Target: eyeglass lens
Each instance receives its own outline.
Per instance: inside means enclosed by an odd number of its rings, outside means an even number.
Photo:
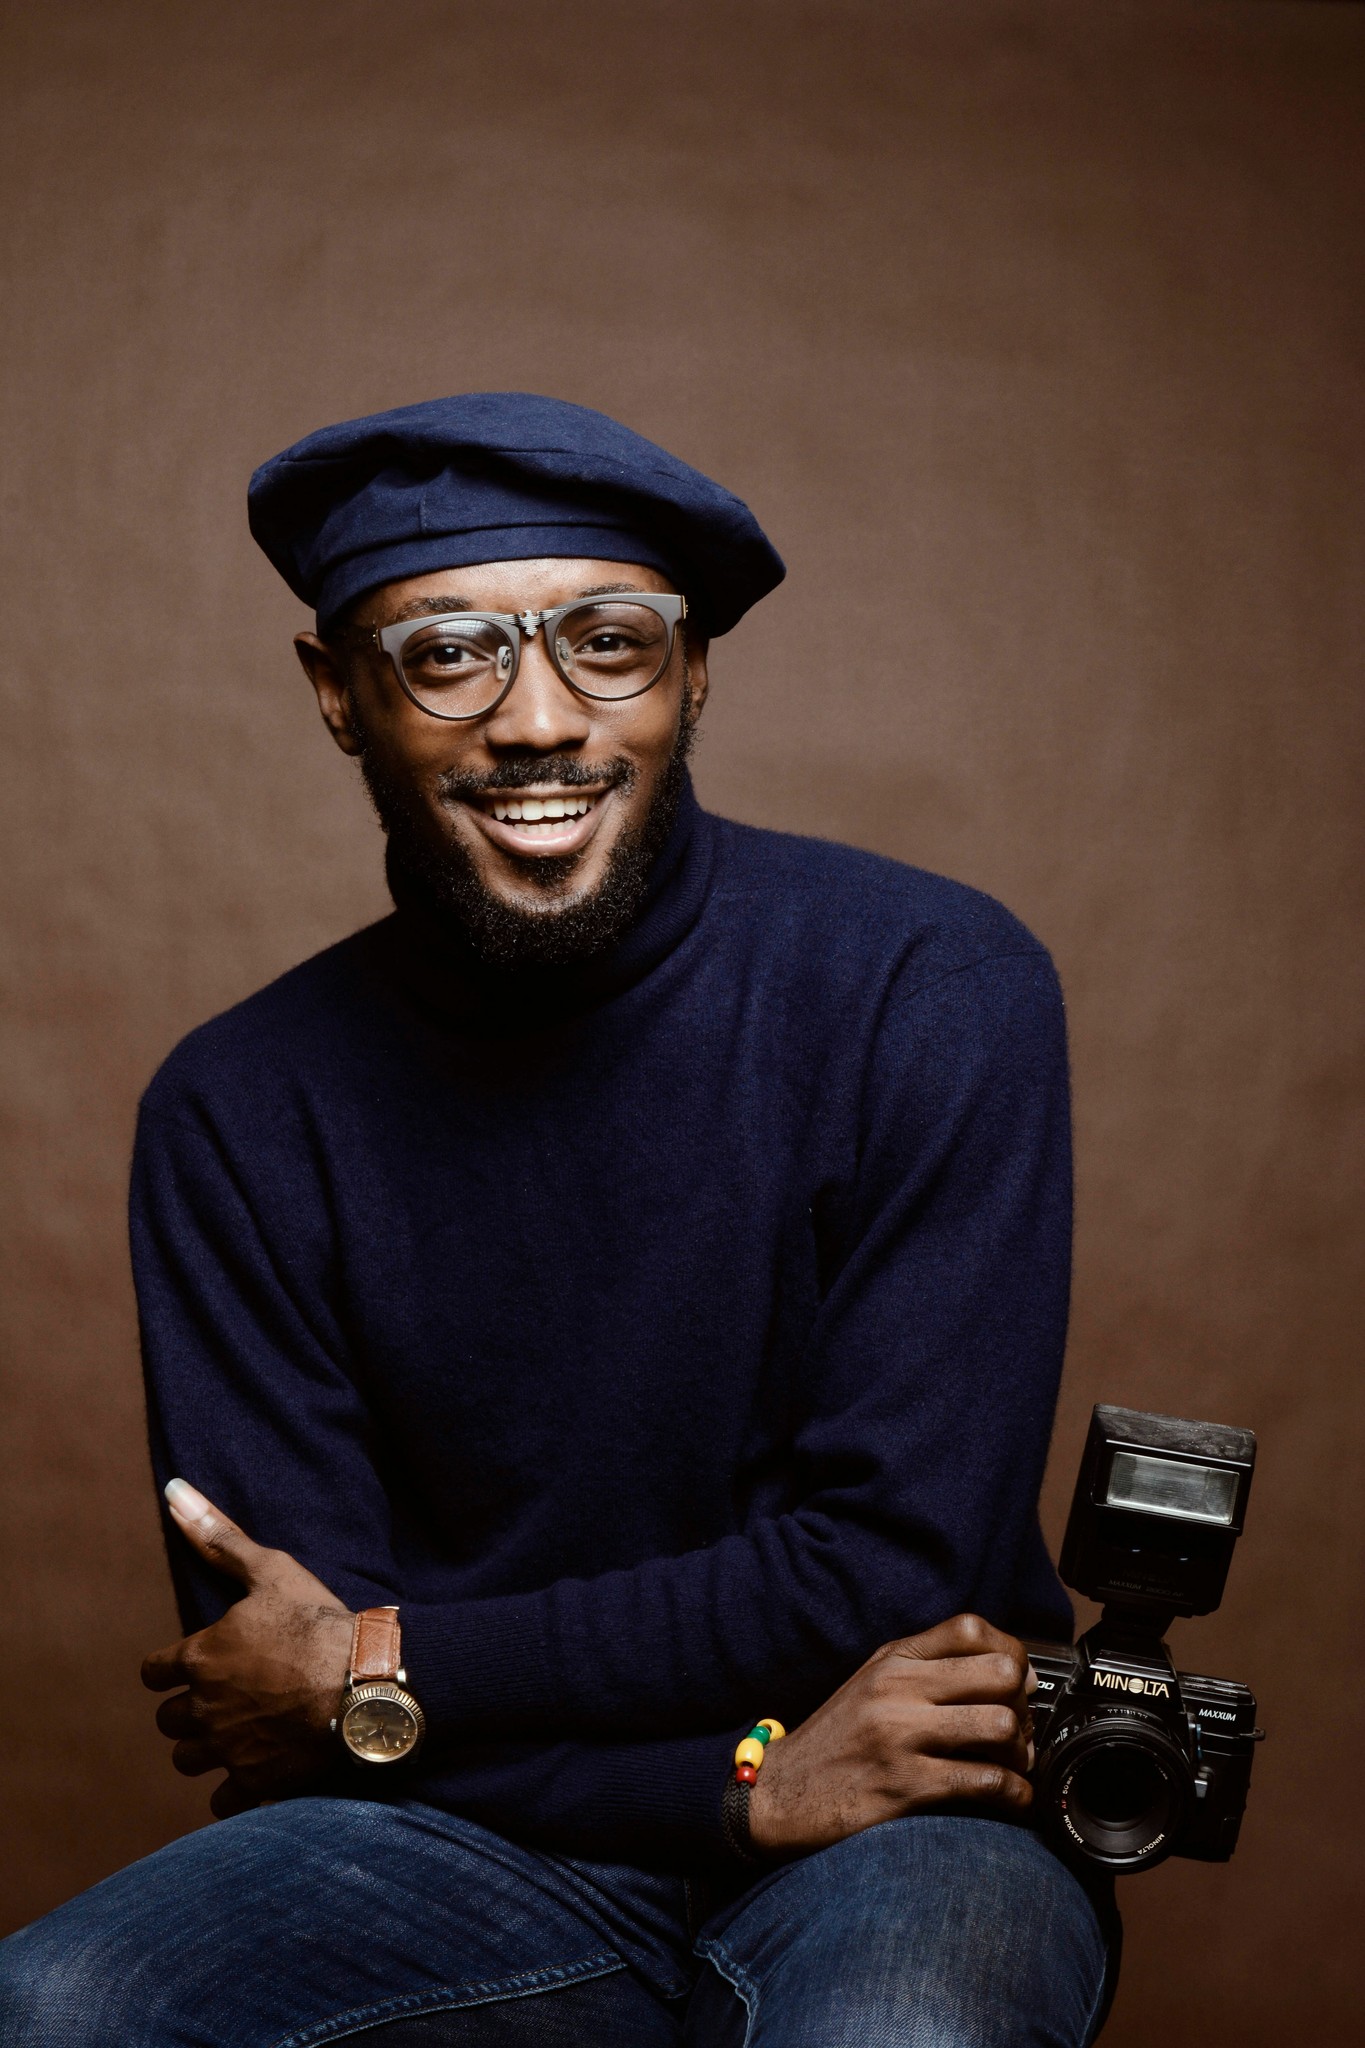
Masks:
[[[649,607],[615,601],[590,601],[571,609],[556,624],[553,651],[557,667],[574,688],[589,696],[611,700],[638,695],[659,679],[667,660],[670,639],[665,621]],[[403,642],[401,660],[406,685],[418,702],[441,716],[472,717],[496,704],[516,663],[513,639],[508,629],[486,619],[444,618],[420,629]]]
[[[643,691],[659,678],[667,660],[669,640],[667,624],[653,609],[627,602],[599,601],[578,606],[566,613],[556,629],[554,651],[562,674],[584,694],[606,699],[630,697]]]
[[[503,691],[514,665],[514,647],[506,629],[489,621],[474,619],[445,619],[424,627],[404,641],[400,655],[404,677],[411,694],[423,705],[442,716],[471,717],[492,706]]]

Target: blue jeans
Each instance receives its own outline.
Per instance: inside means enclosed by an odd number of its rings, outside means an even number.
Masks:
[[[304,2048],[356,2036],[368,2048],[818,2048],[1083,2048],[1100,2014],[1109,1955],[1102,1919],[1078,1879],[1028,1830],[986,1820],[924,1815],[888,1823],[773,1871],[723,1900],[684,1879],[530,1851],[428,1806],[309,1798],[265,1808],[185,1837],[108,1879],[0,1944],[0,2048]]]

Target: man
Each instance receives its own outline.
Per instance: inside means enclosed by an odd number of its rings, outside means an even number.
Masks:
[[[252,530],[317,621],[296,643],[331,737],[358,762],[386,833],[394,912],[190,1036],[148,1089],[135,1156],[132,1223],[154,1455],[186,1638],[145,1661],[179,1771],[222,1771],[209,1828],[118,1875],[9,1942],[0,2041],[296,2047],[356,2035],[379,2044],[668,2043],[765,2048],[1086,2041],[1107,1974],[1103,1909],[1029,1828],[1026,1634],[1067,1635],[1070,1617],[1035,1517],[1063,1347],[1069,1252],[1067,1085],[1060,999],[1045,952],[1004,910],[968,889],[850,850],[737,827],[698,810],[685,763],[708,690],[708,645],[784,574],[747,507],[600,414],[543,398],[487,394],[419,405],[316,433],[256,472]],[[872,615],[821,614],[828,688],[897,622],[894,595]]]

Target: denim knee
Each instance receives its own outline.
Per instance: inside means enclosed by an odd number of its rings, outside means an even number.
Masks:
[[[871,1829],[770,1876],[705,1929],[699,1946],[748,2009],[747,2048],[879,2048],[912,2040],[920,2048],[1081,2048],[1092,2034],[1105,1980],[1107,1944],[1085,1889],[1032,1832],[1005,1824],[944,1816],[915,1816]]]

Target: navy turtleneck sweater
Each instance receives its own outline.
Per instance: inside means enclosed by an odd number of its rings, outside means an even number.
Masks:
[[[323,953],[185,1039],[146,1092],[134,1161],[132,1228],[156,1480],[182,1474],[264,1543],[291,1551],[352,1607],[399,1602],[408,1675],[430,1721],[422,1756],[388,1774],[342,1767],[331,1789],[356,1796],[416,1796],[551,1849],[682,1867],[720,1851],[720,1801],[734,1741],[761,1714],[797,1723],[882,1642],[969,1609],[1022,1633],[1069,1635],[1070,1611],[1043,1549],[1035,1511],[1062,1360],[1069,1270],[1069,1141],[1063,1009],[1047,954],[1006,911],[967,888],[846,848],[745,828],[701,813],[688,792],[638,924],[610,956],[581,968],[490,976],[415,902]],[[184,1626],[205,1626],[235,1595],[168,1534]]]

